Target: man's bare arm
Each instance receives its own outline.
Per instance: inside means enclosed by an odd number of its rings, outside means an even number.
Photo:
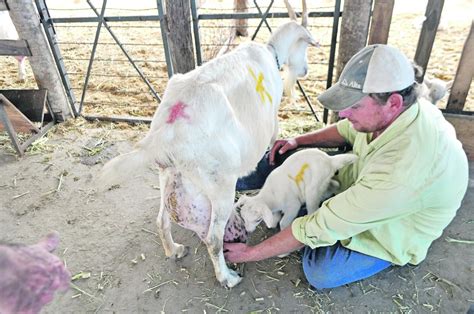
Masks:
[[[329,126],[311,133],[305,134],[294,138],[278,140],[275,142],[271,150],[269,160],[272,165],[274,164],[276,154],[282,155],[283,154],[290,150],[296,149],[298,147],[306,146],[310,146],[324,148],[335,148],[343,146],[347,143],[345,139],[340,135],[335,124]]]
[[[298,241],[293,235],[291,229],[291,225],[280,232],[254,246],[248,246],[242,243],[224,243],[224,254],[227,261],[237,263],[263,260],[275,256],[291,252],[301,248],[305,245]]]

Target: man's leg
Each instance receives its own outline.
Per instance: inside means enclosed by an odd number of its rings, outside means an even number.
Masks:
[[[339,242],[334,245],[329,247],[322,247],[315,249],[308,247],[304,247],[303,260],[303,269],[308,282],[317,289],[329,288],[333,288],[367,278],[391,266],[390,262],[374,257],[373,257],[345,248]]]
[[[236,185],[236,190],[239,191],[247,190],[260,189],[264,185],[265,181],[268,176],[273,170],[279,166],[290,156],[294,153],[300,149],[289,151],[282,155],[277,154],[275,157],[275,165],[270,165],[269,160],[270,151],[267,151],[264,156],[259,162],[255,170],[247,176],[239,178]]]

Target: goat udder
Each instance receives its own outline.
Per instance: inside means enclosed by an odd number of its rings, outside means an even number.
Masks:
[[[238,213],[234,212],[229,219],[226,226],[224,236],[224,242],[231,243],[243,243],[247,241],[248,237],[248,233],[245,227],[244,222],[242,218]]]

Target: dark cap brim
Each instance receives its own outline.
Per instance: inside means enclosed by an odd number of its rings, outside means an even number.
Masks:
[[[367,95],[360,90],[351,88],[347,88],[342,86],[338,83],[337,83],[317,97],[320,103],[326,108],[335,111],[340,111],[350,107]]]

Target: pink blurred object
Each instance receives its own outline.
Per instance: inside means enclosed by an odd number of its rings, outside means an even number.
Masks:
[[[59,243],[59,234],[53,231],[37,244],[28,246],[19,244],[0,244],[0,313],[4,314],[13,313],[39,313],[43,306],[52,301],[56,290],[67,291],[70,281],[70,274],[60,259],[50,252],[55,250]]]

